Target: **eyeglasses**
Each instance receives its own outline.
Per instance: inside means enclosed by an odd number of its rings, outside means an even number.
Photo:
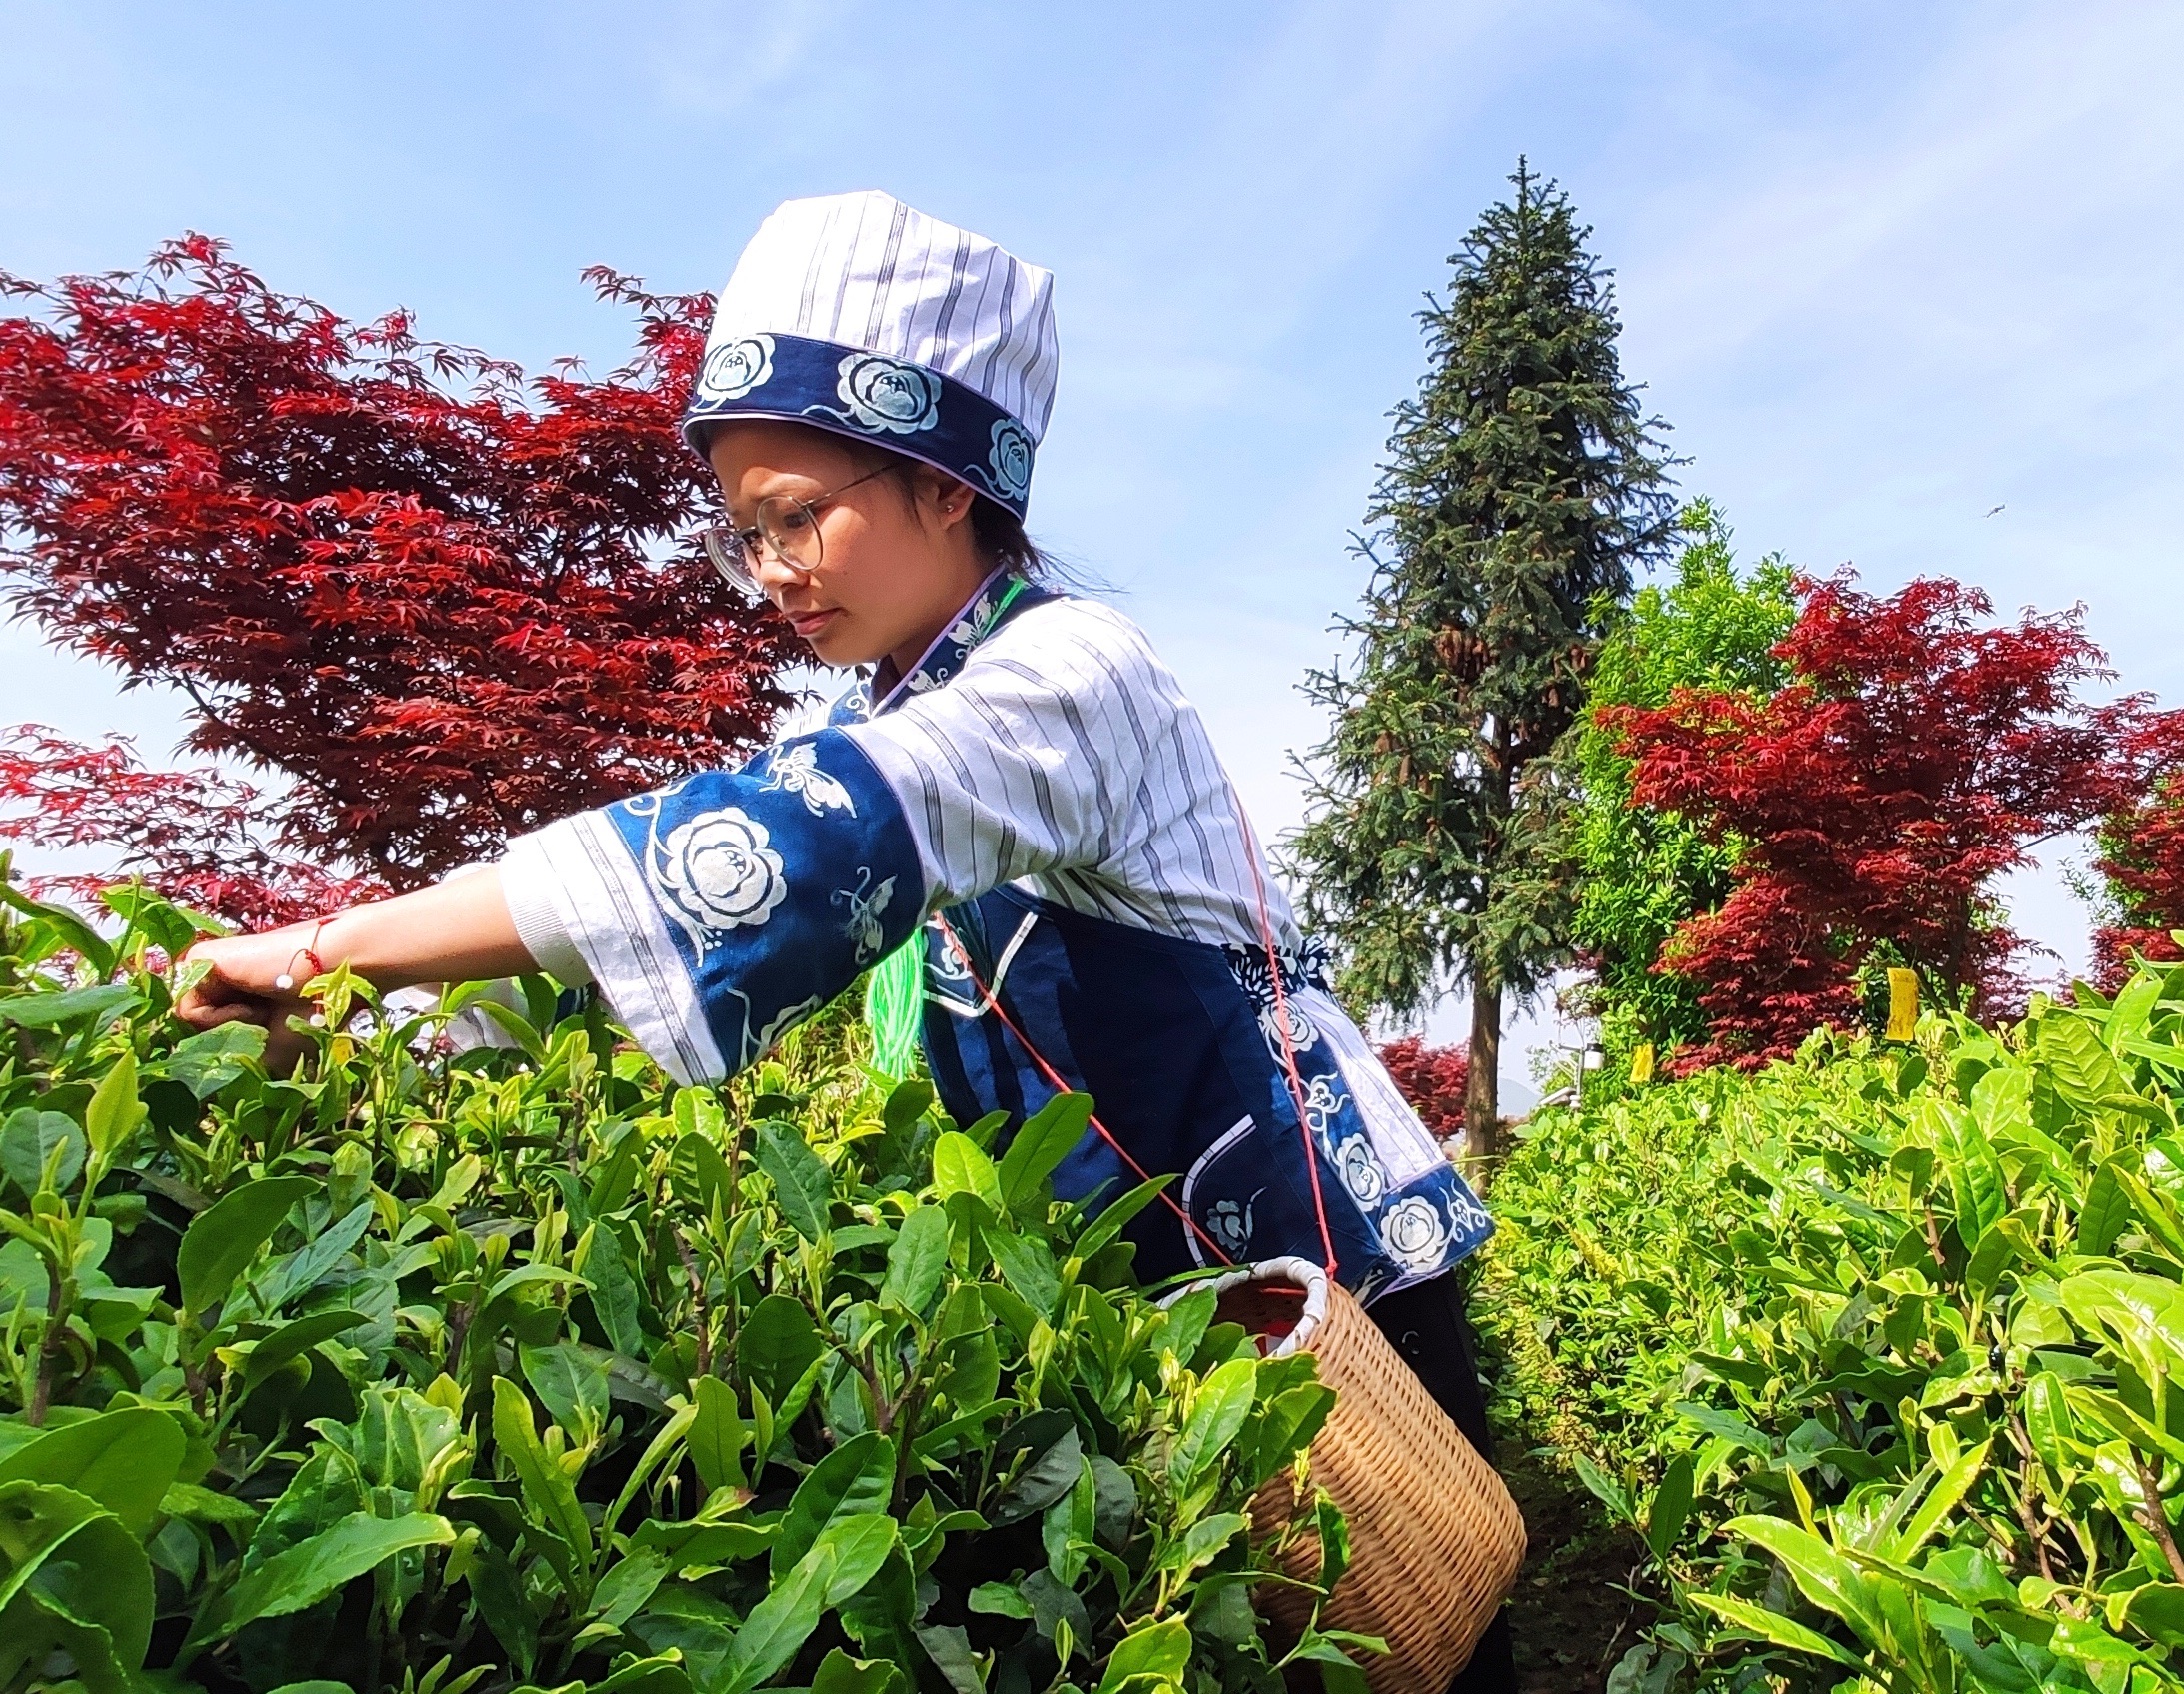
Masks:
[[[780,493],[759,501],[753,526],[741,529],[730,523],[708,525],[697,534],[714,568],[731,586],[757,597],[765,596],[756,574],[762,544],[781,563],[807,577],[821,567],[825,546],[817,513],[851,489],[897,468],[893,464],[883,466],[810,500]]]

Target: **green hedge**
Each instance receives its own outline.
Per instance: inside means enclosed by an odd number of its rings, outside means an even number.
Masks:
[[[525,983],[525,1010],[490,1009],[516,1045],[450,1057],[427,1020],[374,1019],[361,983],[329,977],[316,1052],[294,1079],[266,1075],[262,1032],[236,1025],[193,1036],[172,1021],[169,958],[193,938],[190,916],[129,888],[112,892],[118,939],[0,880],[0,1688],[481,1691],[554,1686],[684,1694],[787,1686],[834,1694],[1279,1689],[1283,1676],[1247,1601],[1262,1570],[1240,1511],[1253,1489],[1297,1460],[1332,1401],[1305,1359],[1269,1361],[1198,1292],[1163,1311],[1133,1286],[1121,1222],[1153,1194],[1123,1196],[1094,1223],[1052,1198],[1048,1175],[1082,1131],[1089,1101],[1065,1096],[999,1146],[1000,1120],[951,1125],[922,1081],[885,1089],[824,1026],[731,1090],[677,1089],[596,1013],[560,1020],[547,982]],[[1288,1654],[1356,1683],[1340,1642],[1312,1633]],[[1312,1525],[1339,1573],[1343,1530],[1329,1508]]]
[[[2025,1024],[1999,1034],[1929,1016],[1911,1048],[1815,1038],[1796,1060],[1750,1076],[1714,1071],[1591,1111],[1547,1111],[1533,1120],[1490,1196],[1500,1228],[1473,1301],[1505,1366],[1497,1415],[1557,1452],[1650,1548],[1661,1620],[1614,1671],[1615,1694],[1688,1688],[2139,1691],[2184,1686],[2184,1572],[2175,1525],[2184,1478],[2184,970],[2142,971],[2113,1002],[2037,1006]]]

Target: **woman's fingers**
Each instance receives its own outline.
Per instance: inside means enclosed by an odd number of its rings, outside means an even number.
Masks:
[[[270,1001],[235,995],[230,989],[225,997],[217,999],[200,995],[199,990],[193,990],[176,1004],[176,1016],[195,1030],[204,1031],[237,1021],[270,1026],[276,1009]]]

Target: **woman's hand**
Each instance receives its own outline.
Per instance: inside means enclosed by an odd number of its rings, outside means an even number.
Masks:
[[[289,1025],[291,1017],[308,1017],[314,1008],[299,992],[316,975],[345,965],[382,991],[421,984],[496,979],[537,969],[509,914],[497,867],[485,866],[415,892],[345,911],[322,921],[310,921],[256,934],[200,941],[184,955],[187,961],[211,963],[212,972],[177,1002],[177,1016],[194,1029],[205,1030],[238,1020],[268,1029],[267,1066],[278,1074],[292,1067],[309,1042]]]
[[[176,1015],[187,1025],[200,1031],[239,1021],[257,1024],[269,1031],[265,1061],[274,1074],[286,1074],[307,1046],[305,1038],[289,1026],[290,1017],[309,1017],[313,1008],[299,990],[318,973],[310,961],[314,932],[328,926],[304,923],[250,935],[202,940],[188,950],[185,961],[211,964],[211,973],[185,993],[176,1006]]]

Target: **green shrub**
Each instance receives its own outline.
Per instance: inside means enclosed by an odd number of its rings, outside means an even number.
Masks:
[[[1500,1233],[1488,1252],[1475,1305],[1507,1364],[1498,1413],[1551,1445],[1652,1549],[1661,1621],[1616,1670],[1616,1694],[1684,1688],[2139,1691],[2184,1686],[2184,1570],[2174,1525],[2184,1473],[2184,1147],[2176,1121],[2184,1074],[2184,972],[2143,969],[2115,1001],[2045,1006],[2002,1035],[1930,1016],[1912,1048],[1814,1038],[1797,1060],[1748,1077],[1714,1071],[1585,1112],[1542,1112],[1492,1191]]]
[[[1278,1689],[1282,1677],[1247,1601],[1260,1570],[1240,1510],[1256,1486],[1295,1462],[1332,1402],[1305,1358],[1268,1361],[1197,1292],[1162,1310],[1133,1287],[1121,1225],[1152,1193],[1123,1196],[1094,1222],[1053,1200],[1048,1175],[1082,1131],[1089,1101],[1063,1097],[997,1148],[1000,1117],[959,1129],[918,1080],[882,1092],[825,1027],[730,1090],[677,1089],[595,1012],[557,1021],[549,984],[525,982],[526,1012],[490,1011],[517,1045],[449,1057],[427,1020],[345,1019],[370,992],[341,973],[327,980],[316,1054],[292,1080],[264,1073],[261,1032],[238,1025],[189,1036],[168,1015],[190,917],[130,888],[108,896],[127,926],[118,941],[0,886],[0,1685],[439,1693],[556,1685],[675,1694],[788,1684],[836,1694]],[[1312,1633],[1289,1657],[1341,1661],[1339,1643]]]

